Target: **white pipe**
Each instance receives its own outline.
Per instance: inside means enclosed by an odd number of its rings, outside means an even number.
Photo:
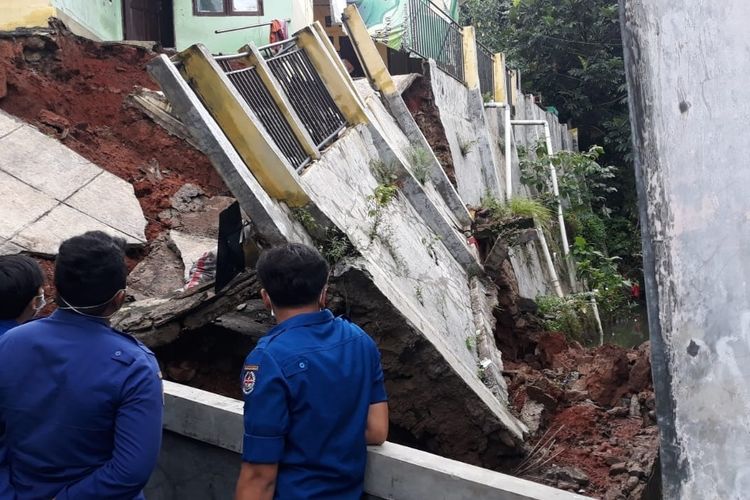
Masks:
[[[505,165],[506,189],[506,200],[509,202],[513,194],[512,171],[511,144],[511,106],[506,106],[504,111],[505,121],[504,131]]]
[[[558,217],[564,254],[566,258],[569,256],[570,251],[566,228],[565,227],[564,217],[561,199],[559,189],[556,169],[551,159],[553,154],[553,150],[550,130],[548,122],[544,121],[544,126],[547,152],[550,159],[549,163],[553,189],[553,193],[558,203]]]
[[[560,195],[556,169],[551,159],[553,154],[553,150],[550,131],[549,124],[546,120],[511,120],[512,125],[535,125],[544,126],[546,148],[548,156],[550,159],[549,163],[553,192],[558,204],[558,218],[564,255],[567,260],[570,253],[569,243],[565,226],[562,205],[562,201]]]
[[[597,302],[593,293],[590,297],[590,301],[592,309],[594,314],[598,329],[600,338],[600,346],[604,344],[604,333],[601,321]]]
[[[544,257],[553,286],[558,297],[562,298],[564,295],[549,249],[543,229],[537,221],[536,226],[537,234],[543,250]]]

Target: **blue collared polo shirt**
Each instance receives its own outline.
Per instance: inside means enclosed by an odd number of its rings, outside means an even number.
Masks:
[[[320,312],[298,315],[281,323],[264,336],[247,358],[242,373],[242,386],[245,401],[244,420],[245,427],[243,457],[244,462],[279,465],[275,498],[286,500],[319,498],[332,499],[359,499],[362,493],[367,454],[365,436],[367,417],[370,405],[387,400],[379,352],[373,340],[357,326],[325,310]]]
[[[71,312],[58,310],[49,317],[18,326],[0,338],[0,494],[7,495],[10,488],[18,500],[46,499],[69,500],[119,499],[130,500],[143,498],[141,491],[155,466],[160,447],[163,404],[162,386],[155,357],[148,349],[133,338],[111,328],[103,321],[82,316]]]
[[[14,320],[0,320],[0,337],[2,337],[7,331],[11,329],[19,326],[19,324]]]

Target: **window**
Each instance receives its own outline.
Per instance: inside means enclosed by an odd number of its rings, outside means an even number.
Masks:
[[[194,10],[194,14],[200,16],[232,16],[263,15],[263,0],[193,0]]]

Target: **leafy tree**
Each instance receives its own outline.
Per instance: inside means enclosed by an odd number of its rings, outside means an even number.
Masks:
[[[626,86],[617,0],[467,0],[462,7],[462,23],[476,26],[479,39],[494,50],[505,52],[510,65],[519,68],[524,92],[540,96],[542,107],[553,106],[558,110],[560,119],[578,129],[580,149],[589,152],[594,145],[603,145],[605,152],[596,160],[603,165],[615,165],[617,174],[605,180],[609,188],[603,197],[594,196],[591,207],[597,215],[602,212],[608,239],[620,242],[619,249],[632,252],[623,256],[621,266],[629,271],[640,268],[639,256],[640,238],[637,229],[637,216]]]

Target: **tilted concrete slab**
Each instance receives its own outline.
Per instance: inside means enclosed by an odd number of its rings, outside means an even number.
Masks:
[[[124,239],[130,245],[141,245],[146,243],[145,229],[146,222],[139,203],[130,184],[98,167],[54,139],[0,111],[0,211],[3,215],[0,225],[0,254],[24,252],[53,256],[63,240],[90,230],[100,230]]]
[[[216,252],[218,244],[216,239],[206,238],[178,231],[173,230],[169,232],[169,237],[177,249],[184,266],[184,272],[185,282],[189,279],[191,268],[205,253],[211,251]]]
[[[428,440],[433,450],[479,463],[497,463],[498,455],[517,453],[527,429],[482,381],[481,356],[471,346],[481,326],[475,321],[467,259],[461,262],[448,246],[450,241],[434,228],[452,227],[449,218],[441,213],[401,162],[401,157],[382,136],[379,128],[372,125],[358,125],[347,131],[298,177],[316,210],[345,233],[361,256],[338,264],[333,281],[353,320],[367,324],[368,330],[381,344],[387,381],[394,403],[393,421],[418,439]],[[254,224],[260,237],[270,240],[312,241],[284,205],[269,197],[237,156],[219,127],[171,62],[163,56],[151,63],[150,69],[179,116],[209,156]],[[375,210],[372,195],[381,182],[373,166],[378,163],[393,167],[399,177],[398,193],[388,205]],[[439,380],[440,390],[424,391],[424,397],[415,398],[413,393],[420,386],[428,386]],[[450,422],[457,420],[469,422],[460,438]],[[403,370],[408,370],[409,384],[401,384]],[[424,214],[432,214],[441,220],[426,221]],[[493,387],[505,386],[501,376]]]
[[[150,500],[203,500],[207,498],[221,498],[216,492],[231,495],[239,470],[243,431],[243,402],[165,381],[164,444],[156,471],[145,491]],[[437,500],[583,500],[589,498],[520,479],[389,442],[377,447],[369,447],[365,483],[365,492],[375,498],[410,500],[432,499]],[[184,488],[183,481],[189,482],[193,488]],[[193,474],[187,473],[190,466]]]

